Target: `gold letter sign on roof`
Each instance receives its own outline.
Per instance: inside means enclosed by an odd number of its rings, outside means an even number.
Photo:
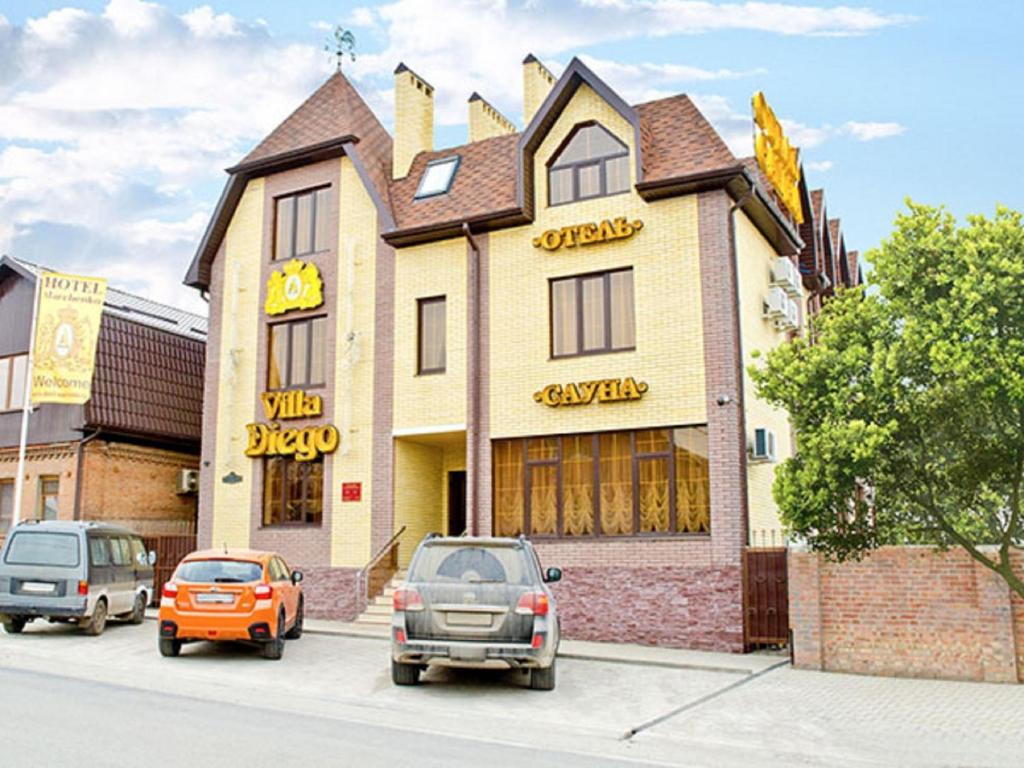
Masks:
[[[803,222],[803,213],[799,193],[799,151],[792,147],[773,111],[766,101],[762,92],[757,91],[752,99],[755,128],[755,154],[759,167],[778,192],[783,202],[798,224]]]
[[[292,259],[285,264],[281,270],[273,272],[268,280],[265,310],[268,315],[278,315],[296,309],[312,309],[323,304],[322,283],[317,267],[310,263],[305,264],[298,259]]]
[[[548,230],[533,239],[533,245],[553,252],[563,246],[574,247],[629,238],[644,227],[640,219],[630,222],[624,217],[619,217],[612,220],[605,220],[599,223],[588,223]]]

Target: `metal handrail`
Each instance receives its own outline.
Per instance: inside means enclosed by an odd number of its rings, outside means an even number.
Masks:
[[[392,550],[400,536],[405,532],[407,526],[403,525],[376,553],[358,573],[356,579],[357,603],[366,597],[368,586],[367,576],[370,570],[385,555]]]
[[[360,576],[366,573],[388,552],[389,552],[398,539],[405,531],[407,526],[403,525],[371,559],[360,571]]]

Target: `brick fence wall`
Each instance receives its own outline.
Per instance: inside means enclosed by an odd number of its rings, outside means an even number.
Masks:
[[[792,549],[789,555],[790,622],[793,634],[794,665],[800,668],[907,677],[925,677],[996,682],[1024,682],[1024,601],[1010,591],[1004,581],[960,550],[939,552],[927,547],[885,547],[857,562],[833,563],[814,553]],[[1014,560],[1016,573],[1024,573],[1024,557],[1017,553]]]

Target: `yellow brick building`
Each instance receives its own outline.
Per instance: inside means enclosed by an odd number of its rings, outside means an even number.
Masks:
[[[316,614],[353,619],[394,553],[403,566],[426,533],[530,536],[544,560],[565,568],[560,590],[563,630],[569,636],[736,650],[744,648],[743,553],[748,546],[780,545],[784,535],[770,494],[775,465],[795,450],[787,416],[757,399],[747,370],[757,356],[799,333],[836,281],[856,282],[856,259],[826,219],[823,198],[800,183],[800,212],[791,211],[752,161],[736,158],[686,95],[631,106],[577,59],[557,78],[532,55],[523,64],[523,130],[474,92],[468,103],[469,142],[446,150],[433,148],[433,86],[403,64],[395,70],[395,128],[390,136],[339,71],[234,168],[185,282],[209,294],[211,313],[200,503],[200,542],[275,549],[306,572],[307,609]]]

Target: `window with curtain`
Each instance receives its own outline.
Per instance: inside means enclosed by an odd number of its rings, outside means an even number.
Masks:
[[[627,146],[598,123],[580,125],[549,163],[549,205],[557,205],[624,192],[629,189],[629,155]]]
[[[418,322],[418,354],[417,373],[422,374],[443,373],[446,368],[446,298],[442,296],[419,299],[417,308]]]
[[[327,317],[318,317],[270,325],[269,330],[269,346],[267,386],[269,390],[323,387],[326,382],[326,339]]]
[[[262,526],[293,525],[320,525],[322,518],[323,490],[323,456],[311,461],[298,461],[289,457],[271,457],[264,460],[264,485]]]
[[[326,250],[330,247],[329,236],[330,208],[330,187],[321,188],[277,198],[275,202],[275,238],[274,259],[279,260],[288,259]]]
[[[550,283],[551,321],[551,357],[565,357],[635,349],[635,312],[632,268],[607,272],[553,279]]]
[[[23,408],[27,369],[27,354],[16,355],[0,358],[0,411],[17,410]]]
[[[707,434],[705,426],[648,430],[593,433],[541,438],[498,440],[493,443],[494,529],[496,536],[513,536],[522,533],[538,537],[614,537],[644,535],[709,534],[710,518]]]

